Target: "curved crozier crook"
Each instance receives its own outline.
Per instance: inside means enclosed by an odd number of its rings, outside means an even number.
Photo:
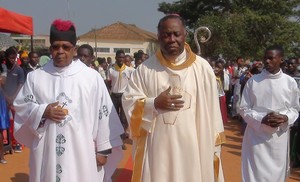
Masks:
[[[207,38],[203,36],[201,36],[200,42],[203,43],[207,42],[211,37],[211,31],[207,28],[209,27],[201,26],[197,28],[194,33],[194,40],[196,44],[197,49],[198,51],[197,50],[197,55],[201,55],[201,50],[200,45],[198,39],[198,32],[202,30],[202,31],[206,31],[208,33],[208,37]]]

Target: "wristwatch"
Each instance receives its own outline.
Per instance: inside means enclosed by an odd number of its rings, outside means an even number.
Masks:
[[[107,156],[106,157],[110,154],[112,153],[112,149],[106,149],[108,150],[98,151],[95,153],[101,155],[103,156]]]

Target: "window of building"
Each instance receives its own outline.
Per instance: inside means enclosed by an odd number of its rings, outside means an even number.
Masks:
[[[102,47],[97,47],[97,50],[95,47],[94,50],[96,52],[105,53],[109,53],[110,52],[110,48]]]
[[[110,52],[110,48],[106,48],[102,47],[104,48],[99,48],[99,52],[108,53]]]
[[[130,53],[130,48],[114,48],[114,53],[115,53],[119,50],[124,50],[125,53]]]

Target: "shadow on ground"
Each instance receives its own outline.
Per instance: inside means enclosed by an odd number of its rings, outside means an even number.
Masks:
[[[11,178],[11,181],[14,182],[29,182],[29,178],[28,174],[22,173],[16,173],[14,177]]]
[[[129,139],[125,139],[124,142],[126,144],[132,145],[133,144],[132,140],[128,138]]]
[[[228,136],[227,134],[226,139],[227,141],[231,141],[235,142],[242,143],[242,137],[240,136],[235,137],[237,136]]]

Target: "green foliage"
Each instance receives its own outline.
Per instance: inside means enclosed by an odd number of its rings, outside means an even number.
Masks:
[[[198,26],[207,26],[212,32],[212,37],[210,41],[204,44],[201,44],[202,54],[205,57],[214,57],[220,54],[229,59],[234,59],[239,56],[252,59],[262,58],[262,55],[266,47],[273,44],[278,44],[284,46],[287,57],[294,56],[300,57],[300,26],[298,22],[300,15],[299,7],[300,0],[287,0],[283,1],[265,0],[225,0],[221,1],[211,0],[187,0],[183,1],[178,1],[174,3],[160,3],[158,10],[166,14],[173,13],[179,13],[187,22],[187,28],[193,32]],[[191,34],[188,40],[195,52],[196,52],[193,40],[193,35]]]

